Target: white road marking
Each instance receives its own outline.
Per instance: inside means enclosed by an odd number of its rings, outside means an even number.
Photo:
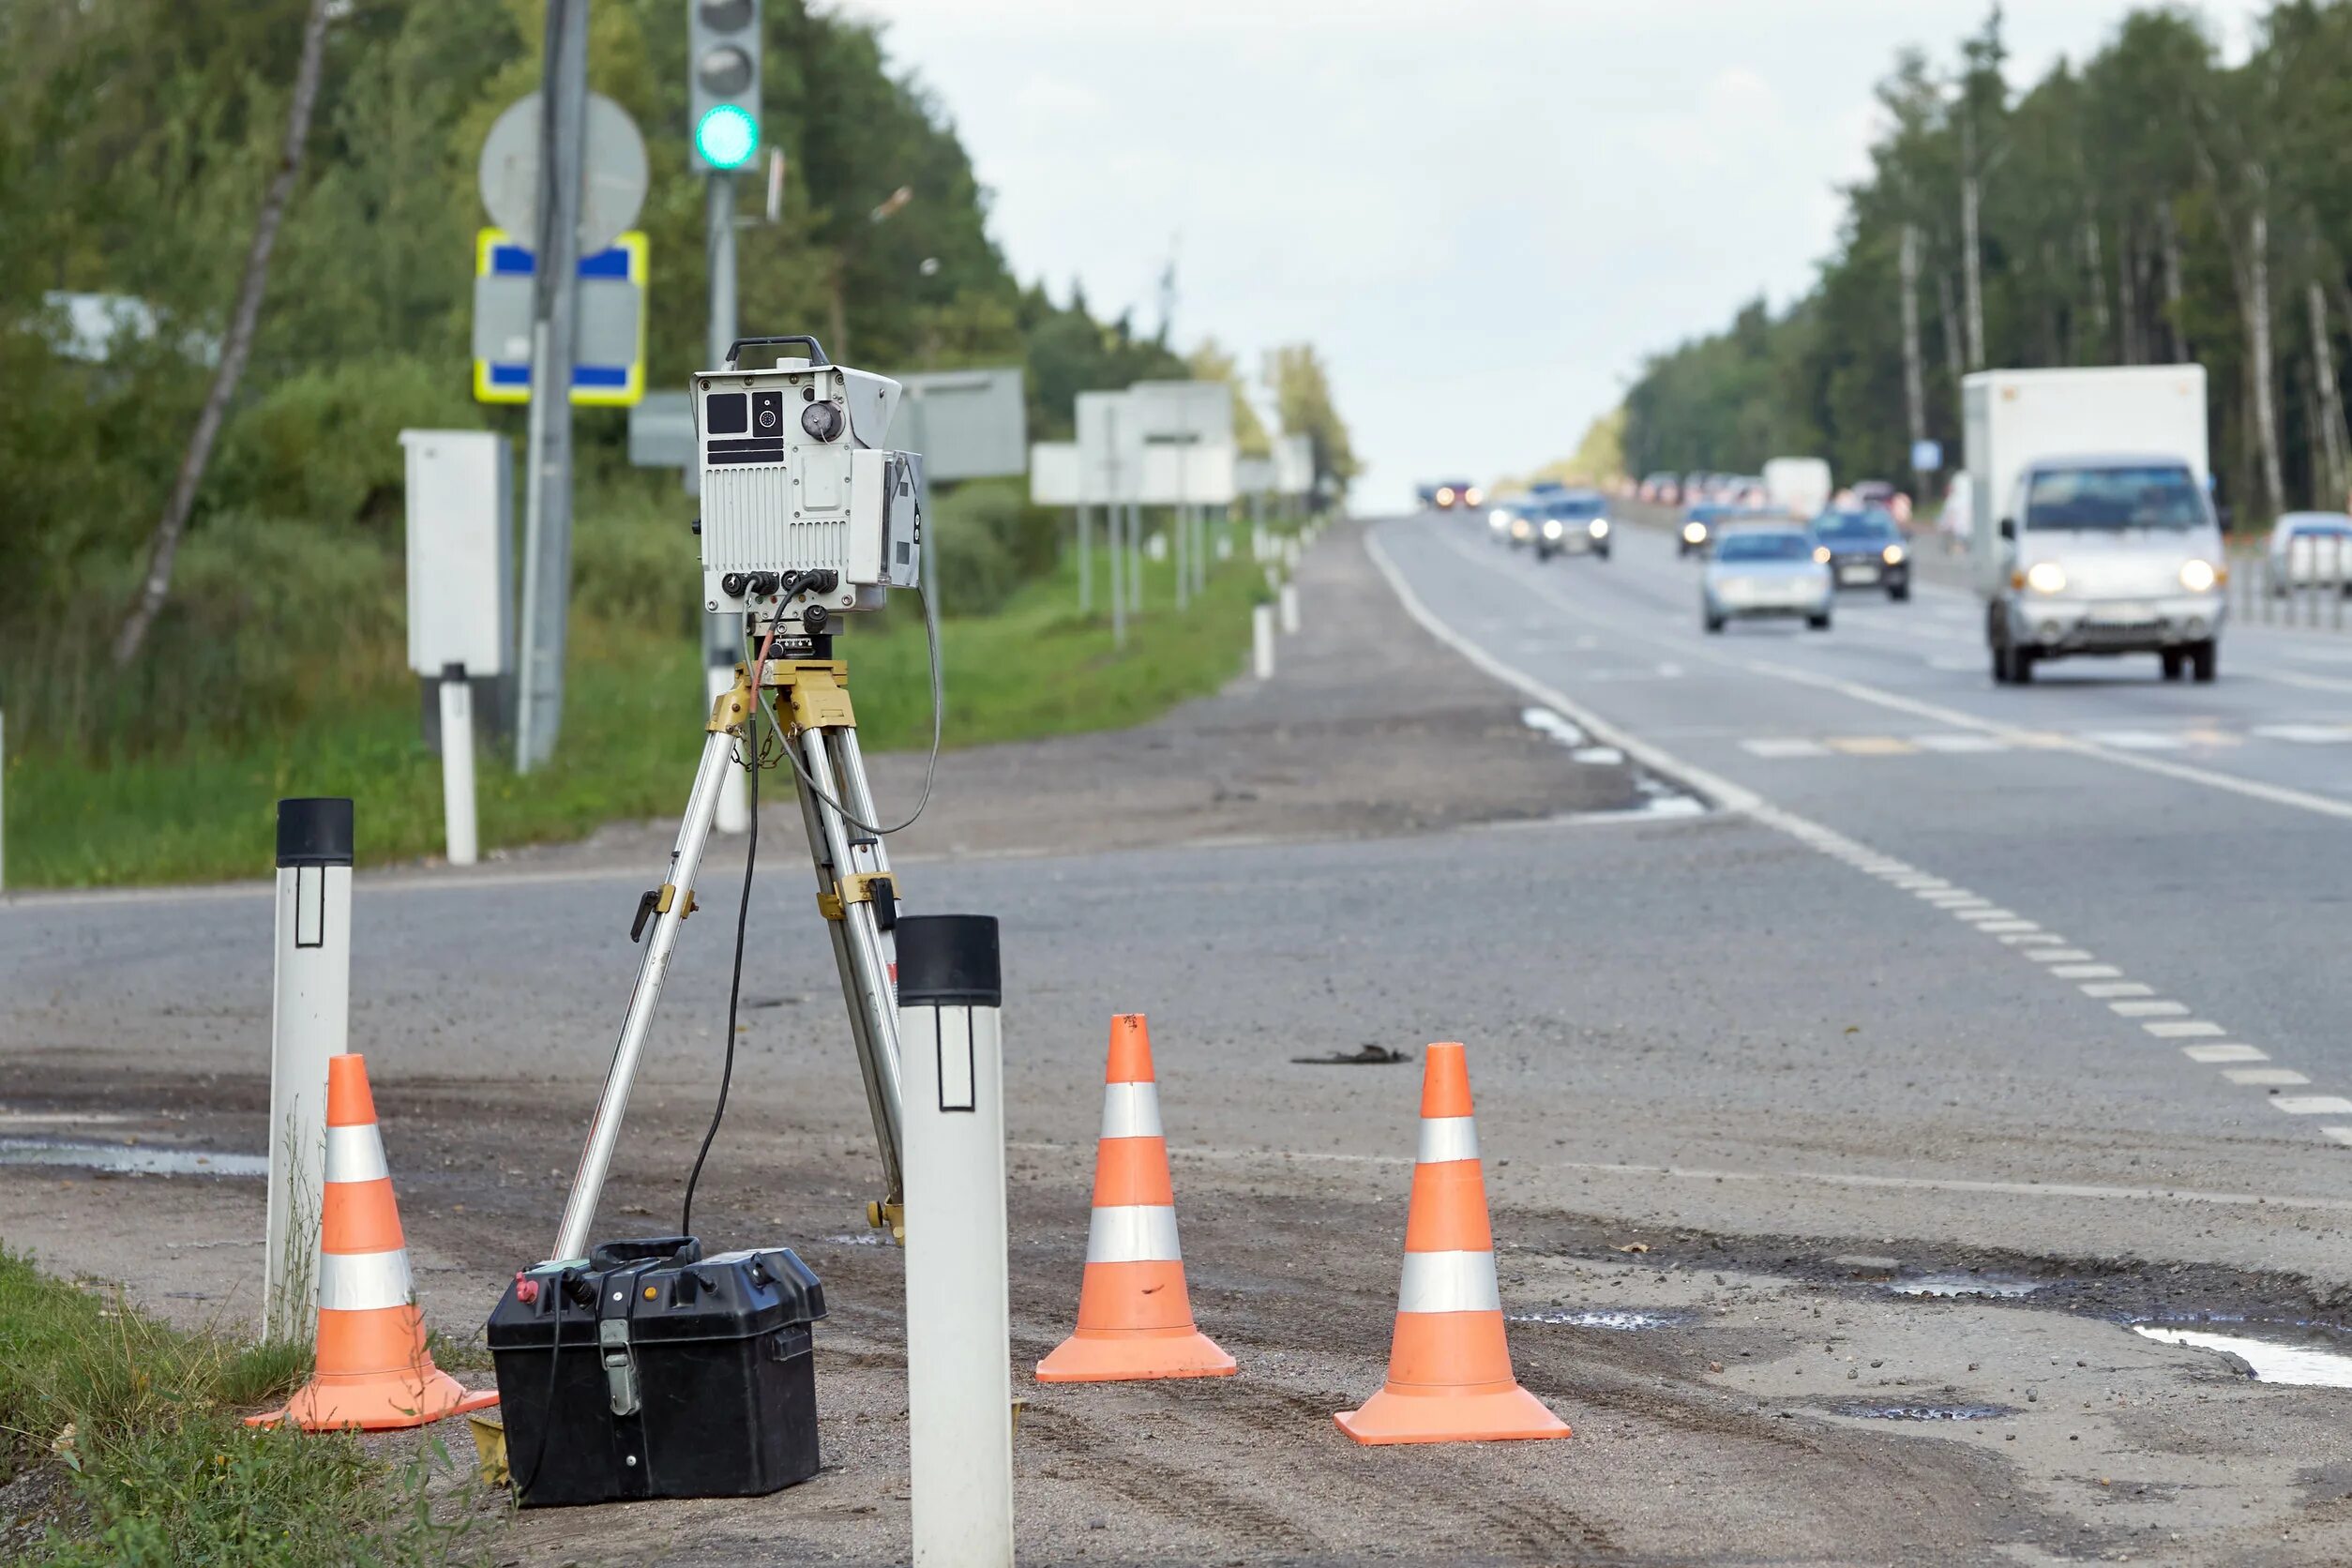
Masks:
[[[2352,1098],[2324,1095],[2276,1096],[2269,1099],[2270,1104],[2284,1113],[2291,1115],[2352,1114]]]
[[[2185,749],[2190,743],[2179,734],[2148,731],[2084,731],[2079,738],[2088,743],[2132,750],[2164,750]]]
[[[2095,999],[2129,997],[2145,997],[2152,995],[2152,988],[2143,983],[2132,982],[2094,982],[2082,985],[2080,988],[2086,995]]]
[[[1996,737],[1982,734],[1929,732],[1911,736],[1915,744],[1923,749],[1940,753],[1960,754],[2002,752],[2010,749],[2008,743]],[[1974,669],[1977,661],[1968,661],[1968,668]]]
[[[1955,916],[1963,920],[1974,922],[2010,920],[2019,918],[2014,911],[1995,907],[1980,909],[1963,909],[1954,911]]]
[[[2306,1076],[2293,1069],[2274,1068],[2240,1068],[2225,1069],[2223,1076],[2233,1084],[2251,1086],[2278,1086],[2307,1085],[2312,1080]]]
[[[2120,1017],[2136,1018],[2141,1018],[2176,1017],[2186,1015],[2191,1009],[2185,1004],[2177,1001],[2118,1001],[2109,1003],[2110,1009]]]
[[[2254,726],[2251,732],[2265,738],[2306,745],[2329,745],[2352,742],[2352,727],[2320,724],[2288,723]]]
[[[2241,1044],[2210,1044],[2181,1047],[2183,1054],[2193,1061],[2206,1064],[2238,1062],[2261,1062],[2269,1060],[2267,1053],[2252,1046]]]
[[[1830,754],[1827,747],[1814,741],[1790,738],[1755,738],[1741,742],[1741,748],[1759,758],[1776,760],[1822,757]]]
[[[1578,718],[1595,738],[1617,745],[1655,772],[1680,777],[1727,811],[1745,813],[1822,852],[1911,889],[1915,896],[1968,920],[1961,907],[1988,912],[1992,903],[1967,891],[1919,880],[1916,868],[1817,822],[1780,808],[1751,790],[1683,761],[1664,748],[1637,739],[1543,683],[1501,662],[1435,617],[1388,559],[1377,538],[1366,538],[1367,553],[1410,617],[1481,670],[1508,685]],[[2061,735],[2019,730],[1845,680],[1750,661],[1748,669],[1938,719],[2007,743],[2070,750],[2121,765],[2352,821],[2352,804],[2176,763],[2157,761]],[[2057,977],[2079,981],[2121,981],[2118,967],[2091,962],[2088,951],[2062,946],[2052,933],[1996,933]],[[2329,1095],[2271,1096],[2270,1101],[2287,1114],[2352,1114],[2352,1099]],[[2227,1033],[2208,1020],[2176,1019],[2141,1024],[2144,1031],[2159,1038],[2200,1038]],[[2267,1061],[2257,1048],[2242,1046],[2182,1047],[2193,1061]],[[2054,1190],[2030,1184],[1958,1184],[1973,1190]],[[2352,1145],[2352,1127],[2329,1126],[2321,1131],[2337,1143]],[[1845,1178],[1857,1184],[1911,1185],[1902,1179]],[[1998,910],[1971,919],[1980,927],[2011,912]],[[1711,652],[1701,656],[1729,667],[1735,660]],[[1894,748],[1917,749],[1896,741]]]
[[[2021,919],[2010,919],[1982,922],[1976,927],[1979,931],[1990,934],[2009,932],[2030,932],[2040,929],[2035,923]]]

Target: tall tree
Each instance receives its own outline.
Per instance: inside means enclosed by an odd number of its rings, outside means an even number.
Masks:
[[[169,593],[175,557],[214,446],[249,357],[267,280],[271,252],[300,172],[320,84],[328,22],[336,0],[310,0],[279,163],[264,196],[217,369],[150,544],[148,565],[138,594],[115,638],[113,659],[119,669],[135,659]]]

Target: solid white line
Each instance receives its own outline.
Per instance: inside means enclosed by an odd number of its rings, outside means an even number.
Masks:
[[[2193,1061],[2208,1064],[2234,1062],[2262,1062],[2269,1060],[2269,1054],[2248,1044],[2223,1044],[2194,1045],[2181,1048],[2183,1053]]]

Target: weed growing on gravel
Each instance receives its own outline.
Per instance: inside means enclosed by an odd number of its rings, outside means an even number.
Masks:
[[[243,1413],[290,1392],[309,1371],[308,1348],[281,1343],[239,1345],[215,1334],[184,1332],[110,1298],[44,1276],[23,1259],[0,1250],[0,1480],[36,1464],[55,1464],[70,1474],[70,1501],[20,1560],[79,1568],[105,1564],[291,1568],[334,1563],[418,1564],[449,1561],[468,1526],[437,1522],[431,1491],[436,1473],[455,1468],[435,1441],[400,1464],[384,1459],[355,1438],[248,1429]]]

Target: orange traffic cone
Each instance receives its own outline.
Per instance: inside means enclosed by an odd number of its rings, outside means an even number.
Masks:
[[[1463,1045],[1442,1042],[1427,1047],[1418,1153],[1410,1198],[1402,1280],[1386,1385],[1360,1409],[1334,1418],[1344,1434],[1365,1445],[1569,1437],[1571,1429],[1515,1382],[1507,1349]]]
[[[471,1393],[435,1366],[428,1351],[421,1313],[414,1302],[410,1267],[362,1056],[343,1053],[329,1059],[319,1306],[314,1375],[281,1410],[248,1419],[250,1425],[290,1421],[306,1431],[409,1427],[498,1402],[496,1392]]]
[[[1112,1018],[1092,1222],[1076,1332],[1036,1366],[1040,1381],[1103,1381],[1227,1376],[1236,1373],[1235,1360],[1198,1330],[1189,1308],[1145,1016],[1128,1013]]]

